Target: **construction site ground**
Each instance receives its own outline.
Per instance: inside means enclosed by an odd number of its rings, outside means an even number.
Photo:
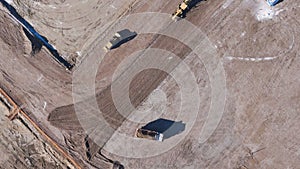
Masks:
[[[112,168],[112,161],[118,161],[127,169],[150,168],[190,169],[195,168],[246,168],[250,169],[263,168],[300,168],[300,137],[298,133],[300,126],[299,122],[300,102],[300,58],[299,53],[300,35],[300,1],[292,0],[284,0],[271,9],[264,0],[246,0],[242,1],[224,0],[215,0],[199,1],[187,14],[185,19],[199,28],[208,38],[215,48],[217,57],[224,67],[226,79],[226,99],[223,116],[214,133],[205,143],[198,143],[199,134],[211,105],[211,89],[210,78],[202,61],[194,55],[189,55],[192,49],[177,40],[163,35],[143,34],[100,57],[98,52],[103,50],[103,45],[117,31],[118,19],[130,14],[145,12],[158,12],[171,14],[181,1],[177,0],[154,1],[140,0],[119,1],[115,0],[97,0],[85,1],[75,0],[35,1],[27,0],[21,1],[15,0],[11,3],[23,17],[40,33],[47,38],[66,59],[76,64],[72,71],[67,71],[53,59],[50,53],[44,48],[34,56],[30,56],[31,44],[23,32],[22,27],[13,21],[4,7],[0,5],[0,49],[1,53],[0,68],[0,86],[34,121],[38,126],[67,152],[84,168]],[[116,68],[135,51],[149,48],[163,49],[173,53],[184,61],[194,73],[200,93],[200,105],[197,119],[191,130],[183,140],[167,152],[147,158],[129,158],[109,151],[117,133],[133,137],[135,130],[147,122],[136,123],[132,121],[137,113],[127,114],[131,119],[122,117],[115,106],[110,92]],[[51,156],[41,137],[34,137],[38,133],[29,130],[19,120],[10,121],[5,116],[9,112],[1,104],[0,109],[1,130],[0,145],[1,156],[0,166],[6,168],[60,168],[67,168],[64,163]],[[132,103],[138,110],[148,112],[152,116],[174,120],[179,110],[180,101],[180,89],[175,80],[163,71],[148,69],[135,76],[130,85],[129,96]],[[103,136],[104,143],[102,150],[88,138],[77,118],[74,107],[72,91],[75,71],[85,71],[81,68],[92,60],[88,58],[98,58],[102,60],[94,80],[97,103],[107,121],[116,131],[111,137]],[[134,145],[115,144],[114,148],[134,147]],[[136,21],[138,25],[147,26],[148,19]],[[89,105],[90,99],[75,104]],[[152,152],[152,147],[145,147],[146,151]],[[125,67],[132,67],[132,61]],[[181,136],[179,132],[174,138]],[[138,150],[132,149],[132,153]],[[89,155],[93,156],[90,160]]]

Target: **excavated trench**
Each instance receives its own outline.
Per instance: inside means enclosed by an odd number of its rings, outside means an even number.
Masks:
[[[73,65],[72,65],[62,57],[60,55],[56,49],[48,42],[47,38],[39,34],[23,17],[19,15],[15,8],[4,0],[0,0],[0,1],[4,7],[6,7],[13,19],[21,24],[25,33],[25,34],[31,42],[33,51],[32,53],[36,53],[37,52],[41,49],[41,45],[44,45],[49,51],[52,55],[56,61],[64,66],[69,70],[72,69]]]

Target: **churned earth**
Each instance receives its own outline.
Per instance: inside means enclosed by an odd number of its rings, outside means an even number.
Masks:
[[[284,0],[274,7],[269,7],[264,0],[246,0],[242,1],[224,0],[216,1],[210,0],[197,2],[184,18],[201,30],[201,40],[192,34],[187,34],[188,29],[176,30],[176,24],[180,25],[183,20],[174,23],[170,20],[151,20],[151,13],[146,14],[150,18],[138,18],[133,21],[129,19],[122,21],[122,17],[144,12],[156,12],[172,14],[181,0],[153,1],[139,0],[121,1],[105,0],[79,1],[69,0],[41,1],[15,0],[10,2],[24,18],[55,47],[63,57],[76,63],[72,71],[67,71],[52,59],[49,52],[44,48],[34,56],[30,56],[31,46],[20,25],[11,19],[6,9],[1,4],[0,25],[0,49],[1,53],[0,68],[0,85],[33,120],[84,168],[112,168],[117,160],[126,168],[171,168],[235,168],[239,169],[272,168],[298,168],[300,159],[299,115],[300,109],[300,66],[299,45],[300,22],[299,15],[300,2],[293,0]],[[53,159],[41,144],[42,140],[30,141],[36,139],[29,130],[21,134],[22,145],[16,138],[24,127],[16,121],[8,121],[3,114],[9,113],[1,106],[1,128],[0,149],[3,155],[0,161],[3,166],[23,168],[37,167],[46,168],[66,167],[63,163]],[[161,142],[134,138],[134,133],[137,128],[159,118],[162,118],[184,123],[186,128]],[[136,38],[105,54],[102,47],[122,25],[133,30],[152,29],[159,27],[161,32],[177,31],[184,36],[185,40],[151,33],[138,34]],[[203,128],[211,110],[221,105],[214,104],[215,99],[222,98],[225,92],[224,107],[219,113],[223,115],[212,135],[204,143],[200,141],[200,132]],[[122,85],[134,67],[149,57],[158,58],[147,60],[146,67],[159,61],[168,72],[155,69],[146,69],[135,75],[129,85]],[[217,72],[218,68],[214,63],[222,66],[223,74],[213,74],[224,77],[226,87],[216,90],[214,80],[218,76],[212,76],[211,72]],[[196,55],[191,47],[183,42],[186,40],[194,40],[194,46],[200,45],[201,56]],[[178,80],[187,78],[190,72],[194,75],[194,81],[186,80],[187,91]],[[94,84],[93,88],[77,88],[82,83]],[[105,128],[96,122],[99,117],[110,127]],[[198,106],[197,116],[193,118],[192,106]],[[84,95],[86,91],[91,92],[95,89],[95,97]],[[186,93],[197,97],[188,99],[182,99]],[[189,71],[181,71],[183,64],[189,66]],[[113,97],[120,98],[121,104],[117,104]],[[124,101],[129,96],[131,107]],[[160,53],[152,48],[170,52]],[[122,92],[128,89],[128,96]],[[112,90],[117,85],[117,91]],[[19,155],[14,154],[17,149]]]

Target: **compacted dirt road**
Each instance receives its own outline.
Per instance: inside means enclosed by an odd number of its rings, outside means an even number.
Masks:
[[[119,19],[127,15],[144,12],[159,12],[171,14],[181,1],[148,1],[144,0],[120,2],[111,0],[99,1],[15,1],[12,4],[24,18],[28,21],[55,46],[65,59],[77,63],[72,71],[67,71],[53,60],[51,56],[44,48],[34,56],[30,55],[31,45],[18,24],[12,21],[6,10],[1,5],[0,26],[1,67],[0,86],[29,114],[42,129],[65,149],[84,168],[112,168],[114,161],[118,161],[126,168],[273,168],[297,168],[299,164],[299,138],[296,134],[299,128],[300,75],[299,45],[300,21],[298,16],[300,3],[295,0],[285,0],[272,8],[263,1],[246,0],[242,1],[220,0],[197,1],[196,5],[188,12],[185,19],[196,26],[206,36],[208,44],[202,44],[202,51],[213,48],[213,57],[204,53],[202,57],[196,56],[190,47],[177,39],[163,35],[151,34],[140,34],[134,39],[114,50],[104,53],[102,47],[122,24],[130,28],[137,25],[143,28],[151,28],[157,25],[147,25],[152,18],[123,22]],[[221,121],[210,138],[204,143],[199,141],[200,133],[210,112],[216,105],[212,104],[215,97],[213,79],[208,64],[214,58],[224,69],[225,89],[221,88],[217,93],[227,93]],[[180,121],[185,124],[185,130],[161,142],[132,138],[136,129],[158,118]],[[137,74],[130,83],[128,96],[133,107],[123,104],[121,111],[113,98],[112,88],[125,80],[128,72],[147,56],[156,57],[169,72],[153,69],[147,69]],[[199,100],[195,99],[187,103],[182,98],[183,88],[175,78],[185,79],[191,71],[195,78],[196,88],[189,86],[186,93],[197,93]],[[182,110],[181,104],[197,105],[199,110],[192,123],[187,119],[192,116],[190,109],[186,109],[182,118],[178,118]],[[83,95],[87,89],[77,90],[78,83],[94,83],[95,97]],[[96,125],[98,115],[95,110],[101,110],[101,115],[110,128],[105,128],[101,125]],[[180,67],[183,62],[190,68],[190,72],[180,72],[177,77],[172,76]],[[150,53],[152,48],[169,51],[182,60],[176,60],[172,54]],[[116,96],[120,98],[126,98],[122,92],[128,88],[121,85]],[[91,129],[85,132],[86,126],[78,121],[78,118],[91,124]],[[172,146],[165,151],[157,151],[157,147],[168,144]],[[134,140],[122,142],[120,134]],[[84,119],[79,118],[78,111],[86,112]],[[77,78],[81,73],[88,76]],[[81,94],[83,99],[75,100]],[[162,26],[166,23],[157,20]],[[149,59],[148,66],[153,61]],[[161,31],[168,31],[173,27]],[[159,60],[166,55],[166,59]],[[182,34],[188,30],[183,29]]]

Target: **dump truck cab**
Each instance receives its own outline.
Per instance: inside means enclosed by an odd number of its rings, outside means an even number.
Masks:
[[[179,5],[179,8],[183,10],[186,10],[188,7],[188,3],[191,1],[185,1]]]

